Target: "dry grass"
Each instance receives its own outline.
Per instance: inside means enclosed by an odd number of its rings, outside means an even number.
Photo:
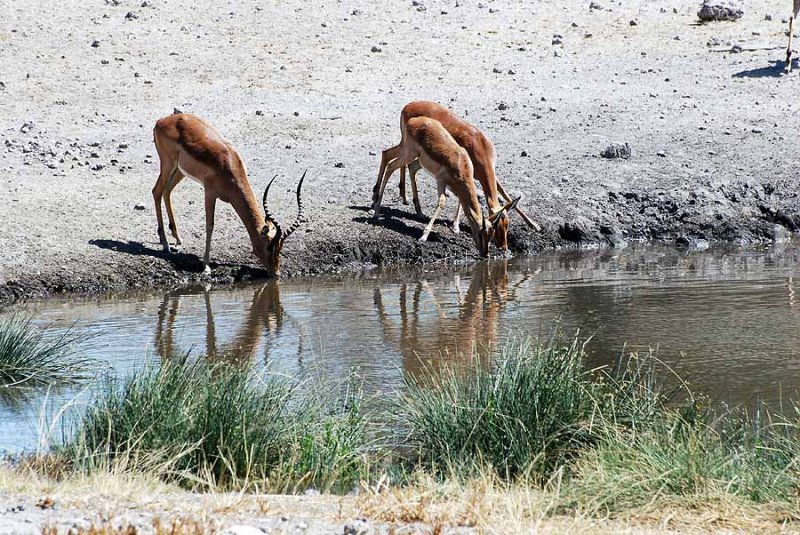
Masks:
[[[184,518],[174,518],[165,524],[161,519],[157,518],[152,523],[154,535],[212,535],[220,530],[217,523],[208,519],[199,520]],[[117,525],[108,519],[91,524],[88,528],[72,527],[60,532],[55,526],[46,526],[41,530],[42,535],[58,535],[62,533],[68,535],[138,535],[143,531],[131,524]]]
[[[289,496],[234,493],[192,493],[148,477],[126,473],[99,473],[91,476],[73,475],[58,481],[38,475],[32,470],[0,467],[0,494],[31,497],[35,500],[49,498],[55,502],[56,512],[71,508],[100,519],[88,528],[68,530],[47,526],[41,533],[49,535],[128,535],[140,533],[137,528],[120,521],[133,511],[149,513],[151,528],[144,531],[173,535],[202,535],[215,532],[218,526],[212,520],[290,516],[328,520],[332,523],[359,516],[392,526],[411,525],[419,532],[441,533],[452,527],[471,527],[482,533],[571,533],[626,534],[673,533],[692,534],[715,533],[800,533],[800,515],[797,505],[754,505],[741,502],[709,499],[658,504],[612,515],[599,515],[597,510],[560,513],[561,498],[558,481],[554,481],[543,490],[519,483],[509,484],[487,475],[466,481],[438,481],[426,475],[416,475],[409,486],[392,487],[381,484],[363,488],[360,496]]]
[[[530,485],[505,483],[487,476],[464,482],[440,482],[423,475],[416,477],[410,486],[369,488],[358,500],[359,514],[371,520],[393,524],[419,523],[435,527],[472,527],[483,533],[572,533],[625,534],[671,533],[692,534],[719,533],[800,533],[800,511],[795,507],[784,505],[756,505],[732,501],[709,501],[664,503],[613,515],[598,515],[596,511],[572,511],[568,514],[559,513],[560,497],[557,483],[550,484],[548,490],[537,490]]]

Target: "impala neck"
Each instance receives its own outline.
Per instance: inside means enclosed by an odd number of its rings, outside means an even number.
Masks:
[[[266,223],[261,207],[258,203],[249,184],[244,184],[242,188],[242,195],[239,199],[234,199],[231,203],[246,228],[252,244],[254,251],[260,251],[263,241],[261,237],[261,231]]]
[[[464,210],[464,214],[467,219],[472,230],[480,229],[482,225],[484,217],[474,186],[470,188],[471,184],[463,188],[460,188],[456,195]]]

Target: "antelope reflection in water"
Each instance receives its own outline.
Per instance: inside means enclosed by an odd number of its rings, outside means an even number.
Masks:
[[[430,284],[423,280],[411,285],[403,283],[399,290],[399,322],[392,319],[397,315],[387,311],[383,293],[379,287],[375,288],[373,297],[385,342],[399,347],[402,355],[404,371],[414,375],[427,368],[438,368],[448,363],[470,364],[475,353],[481,361],[495,350],[498,338],[501,313],[508,303],[516,300],[516,291],[531,278],[526,274],[516,283],[509,285],[507,261],[481,262],[473,267],[467,292],[462,294],[460,278],[456,275],[454,279],[458,302],[456,307],[445,307],[438,301]],[[426,310],[423,301],[423,293],[432,302],[435,311]],[[453,308],[457,309],[457,314],[447,314]],[[409,286],[413,287],[409,303]]]
[[[203,295],[206,313],[206,330],[205,334],[206,356],[209,362],[224,360],[235,363],[246,363],[252,360],[261,340],[273,338],[281,333],[284,325],[284,311],[280,301],[279,282],[272,280],[255,289],[250,305],[243,320],[229,343],[222,346],[217,341],[216,328],[209,287],[194,288],[178,290],[165,294],[159,308],[155,339],[157,353],[163,359],[176,355],[180,348],[175,345],[175,328],[182,300],[188,296]],[[302,336],[298,338],[298,358],[302,357]],[[268,357],[269,342],[265,346],[265,363]]]

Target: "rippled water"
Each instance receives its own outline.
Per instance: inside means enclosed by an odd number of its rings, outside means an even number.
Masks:
[[[403,372],[418,373],[422,361],[434,365],[470,358],[472,347],[487,353],[520,334],[546,335],[557,320],[565,333],[580,332],[593,336],[589,348],[593,365],[612,364],[622,352],[656,350],[657,356],[701,392],[716,400],[743,405],[763,400],[774,405],[794,397],[800,383],[798,308],[794,284],[800,248],[793,246],[755,250],[720,247],[704,251],[685,251],[653,246],[637,246],[622,250],[567,252],[510,260],[496,260],[458,269],[421,269],[378,272],[340,279],[285,280],[224,290],[197,288],[119,299],[52,301],[25,305],[24,309],[40,323],[59,329],[75,324],[74,329],[94,336],[80,346],[81,352],[100,359],[114,374],[125,375],[146,362],[177,351],[190,351],[214,359],[230,358],[231,353],[281,371],[315,373],[332,380],[343,379],[356,368],[369,392],[392,392],[401,387]],[[55,391],[39,390],[15,404],[0,398],[0,449],[35,448],[37,435],[54,420],[55,410],[71,400],[79,407],[92,384]]]

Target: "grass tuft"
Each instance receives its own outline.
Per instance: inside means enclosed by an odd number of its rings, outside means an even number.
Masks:
[[[506,346],[498,357],[487,366],[478,363],[466,373],[462,370],[447,370],[423,375],[421,380],[407,379],[407,393],[401,400],[400,417],[423,466],[441,472],[470,472],[488,466],[501,477],[511,479],[522,476],[545,482],[567,462],[599,439],[598,413],[613,406],[616,419],[637,422],[645,418],[652,409],[652,402],[643,403],[637,398],[653,395],[650,391],[632,387],[631,379],[613,380],[607,375],[592,374],[585,369],[584,345],[576,338],[566,344],[554,336],[539,346],[528,340]]]
[[[69,329],[58,335],[49,335],[46,329],[36,328],[28,317],[12,316],[0,319],[0,391],[8,391],[15,388],[42,386],[76,381],[87,377],[92,363],[90,359],[78,356],[74,351],[75,344],[82,339]]]
[[[124,382],[110,380],[96,396],[68,443],[60,447],[60,453],[73,461],[77,468],[87,470],[122,464],[130,470],[148,472],[193,487],[220,489],[250,489],[292,492],[312,487],[327,490],[351,490],[366,470],[366,443],[363,418],[360,412],[360,388],[349,389],[344,396],[333,396],[330,390],[312,386],[306,382],[273,375],[259,375],[246,368],[223,365],[210,366],[178,358],[163,362],[160,368],[146,368]]]

